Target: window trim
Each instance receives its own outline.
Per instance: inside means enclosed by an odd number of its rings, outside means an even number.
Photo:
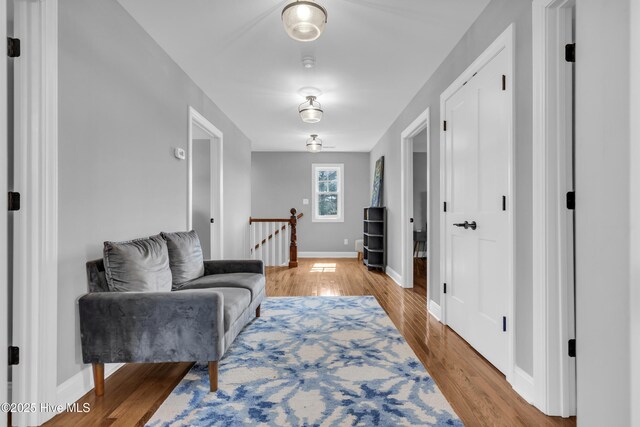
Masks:
[[[312,163],[312,222],[344,222],[344,163],[324,164]],[[320,216],[317,211],[318,205],[318,182],[317,178],[319,170],[326,170],[324,169],[335,170],[338,172],[338,214],[334,216]]]

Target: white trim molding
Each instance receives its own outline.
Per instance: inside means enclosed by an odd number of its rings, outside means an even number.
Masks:
[[[516,198],[515,151],[515,125],[514,100],[516,83],[514,58],[515,40],[514,24],[510,24],[505,30],[440,96],[440,123],[447,119],[445,106],[447,100],[454,94],[483,67],[502,51],[506,52],[508,67],[506,74],[506,84],[505,89],[508,95],[507,116],[509,127],[508,156],[508,184],[507,199],[508,233],[508,275],[507,306],[506,313],[510,326],[507,330],[508,350],[505,373],[508,383],[513,384],[516,365],[515,361],[516,325],[515,282],[515,206],[513,202]],[[447,223],[447,215],[442,207],[447,200],[446,191],[447,174],[446,161],[446,149],[440,148],[440,218],[441,230]],[[446,254],[446,233],[443,233],[440,240],[440,268],[441,286],[447,281]],[[441,322],[447,325],[447,298],[441,287]],[[440,139],[444,147],[447,135],[442,124],[440,130]]]
[[[216,157],[219,163],[215,167],[217,174],[211,174],[212,178],[212,183],[217,182],[219,197],[216,210],[212,214],[217,224],[216,230],[220,234],[213,239],[217,244],[217,248],[211,248],[213,256],[217,250],[219,260],[224,258],[224,214],[223,169],[224,162],[223,151],[224,142],[223,133],[193,107],[189,106],[188,112],[187,173],[187,230],[193,229],[193,138],[194,134],[193,125],[197,126],[207,133],[212,137],[211,158],[214,158],[213,150],[217,149]]]
[[[432,300],[428,300],[428,310],[429,312],[436,320],[441,321],[441,308],[439,304]]]
[[[13,402],[54,402],[57,396],[57,354],[58,178],[58,0],[37,1],[15,0],[14,36],[20,39],[22,44],[22,56],[15,64],[15,127],[15,189],[23,195],[22,209],[14,214],[14,255],[13,344],[21,348],[21,363],[13,368]],[[37,412],[28,414],[15,413],[14,425],[40,425],[55,414]]]
[[[567,102],[570,97],[570,65],[563,60],[564,45],[571,41],[571,8],[574,4],[572,0],[533,0],[533,30],[533,255],[533,322],[534,326],[533,367],[535,384],[532,402],[545,414],[566,417],[576,414],[575,359],[568,357],[568,340],[575,337],[574,316],[572,225],[572,215],[563,204],[565,194],[572,189],[571,122],[571,109]]]
[[[8,157],[7,108],[8,104],[7,87],[7,66],[0,68],[0,172],[0,195],[4,196],[9,191],[7,174],[8,166]],[[8,280],[8,256],[9,252],[8,241],[8,205],[6,197],[0,197],[0,313],[9,313],[9,303]],[[0,317],[0,366],[4,367],[0,371],[0,403],[9,402],[11,394],[10,389],[11,385],[8,381],[8,359],[6,349],[9,345],[9,317],[5,314]],[[0,0],[0,39],[6,40],[7,34],[7,7],[6,0]],[[6,43],[2,43],[0,54],[3,58],[7,58],[7,48]]]
[[[534,382],[533,377],[517,366],[515,366],[511,383],[513,388],[527,403],[532,404],[534,400]]]
[[[57,387],[57,397],[56,401],[58,405],[62,405],[66,407],[69,404],[75,403],[79,399],[94,388],[94,382],[91,367],[86,367]],[[125,365],[121,363],[116,364],[105,364],[105,380],[119,369]]]
[[[402,283],[402,279],[401,275],[389,266],[385,266],[385,274],[391,278],[395,283],[402,287],[404,287]]]
[[[311,251],[311,252],[298,252],[298,258],[330,258],[328,259],[334,258],[338,259],[347,258],[357,258],[357,252],[316,252]]]
[[[400,143],[401,161],[401,214],[399,218],[401,233],[401,282],[404,288],[413,288],[413,251],[413,224],[410,219],[413,215],[413,138],[427,128],[427,147],[426,151],[427,163],[427,236],[431,236],[430,230],[431,226],[430,213],[430,195],[432,194],[430,186],[430,134],[429,129],[430,109],[428,108],[423,112],[401,133]],[[432,239],[428,237],[426,251],[430,254],[430,243]],[[427,301],[430,301],[430,285],[427,289]],[[427,275],[430,276],[431,269],[428,268]],[[427,277],[427,283],[431,283],[430,277]]]

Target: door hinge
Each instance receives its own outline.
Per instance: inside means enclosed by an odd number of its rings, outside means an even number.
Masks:
[[[410,223],[414,223],[414,218],[410,218]]]
[[[210,224],[211,222],[212,224],[215,222],[214,218],[211,218],[210,220]]]
[[[503,316],[502,321],[502,328],[503,332],[506,332],[507,328],[507,320],[506,316]]]
[[[447,212],[447,202],[443,202],[443,211],[446,212]]]
[[[20,57],[21,52],[20,45],[20,40],[16,38],[13,38],[7,37],[7,55],[12,58]]]
[[[447,129],[447,121],[445,121],[447,120],[443,121],[443,131],[445,131],[446,133]]]
[[[506,75],[502,75],[502,90],[505,91],[506,91]]]
[[[568,356],[571,357],[576,357],[576,340],[574,339],[570,339],[568,342]]]
[[[571,43],[573,44],[569,44],[565,45],[565,58],[566,62],[569,62],[574,63],[576,60],[576,53],[575,48],[576,50],[576,43]]]
[[[502,210],[505,211],[506,211],[506,196],[502,196]]]
[[[443,285],[443,293],[446,294],[447,292],[447,285],[445,282]]]
[[[9,347],[8,348],[8,365],[10,366],[19,364],[19,347],[11,346]]]
[[[21,200],[20,193],[16,192],[8,192],[8,210],[11,211],[16,211],[20,210],[20,202]]]
[[[575,208],[575,192],[573,191],[569,191],[571,192],[567,192],[566,197],[566,203],[567,209],[574,210]]]

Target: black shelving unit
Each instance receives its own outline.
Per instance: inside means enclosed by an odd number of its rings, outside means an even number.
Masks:
[[[364,209],[364,236],[363,259],[363,263],[367,266],[369,270],[379,270],[384,271],[386,266],[386,207],[370,207]]]

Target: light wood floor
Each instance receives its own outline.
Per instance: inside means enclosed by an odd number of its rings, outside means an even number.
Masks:
[[[576,426],[575,418],[569,419],[547,417],[520,398],[506,381],[504,376],[477,353],[457,334],[431,317],[426,310],[426,296],[424,269],[424,261],[416,260],[414,289],[402,289],[383,273],[369,272],[355,260],[348,259],[334,260],[302,260],[297,269],[269,268],[267,274],[267,295],[272,296],[374,295],[436,382],[466,426]],[[105,396],[98,399],[90,392],[79,401],[90,403],[92,410],[86,414],[61,414],[46,424],[53,426],[128,426],[143,425],[192,366],[188,363],[170,364],[133,364],[125,366],[106,380]]]

